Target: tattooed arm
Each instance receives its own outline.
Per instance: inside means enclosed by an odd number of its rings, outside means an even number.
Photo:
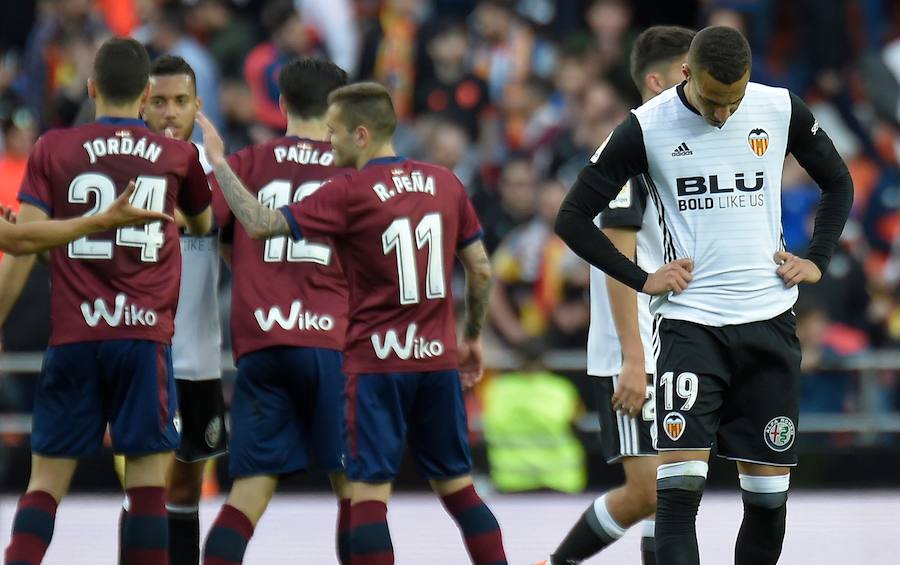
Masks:
[[[249,192],[224,159],[213,164],[213,170],[220,188],[235,216],[244,227],[250,237],[255,240],[265,239],[273,236],[290,235],[291,231],[286,219],[280,211],[271,209],[263,205]]]
[[[463,385],[467,387],[474,385],[481,378],[483,369],[483,355],[480,338],[486,319],[488,302],[492,278],[491,265],[482,242],[479,240],[460,250],[458,254],[466,273],[466,308],[463,339],[459,346],[460,375]]]
[[[486,320],[488,300],[492,281],[491,265],[482,242],[478,241],[460,250],[459,257],[466,272],[466,315],[464,327],[464,339],[479,339]]]
[[[290,235],[291,231],[286,219],[279,210],[273,210],[261,204],[246,188],[230,167],[225,158],[224,143],[215,128],[201,112],[197,116],[197,121],[202,130],[205,151],[208,160],[213,167],[214,174],[229,207],[252,239],[257,240],[279,235]]]

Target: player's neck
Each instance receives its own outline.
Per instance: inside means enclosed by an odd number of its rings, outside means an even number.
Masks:
[[[378,146],[372,151],[361,154],[357,160],[356,167],[358,169],[362,169],[370,160],[386,157],[395,157],[396,153],[391,142],[386,143]]]
[[[133,104],[120,106],[107,104],[97,99],[96,102],[95,116],[98,118],[104,117],[119,118],[133,118],[135,119],[140,117],[140,103],[137,102]]]
[[[305,119],[289,117],[286,132],[286,136],[294,136],[317,141],[321,140],[323,141],[328,139],[327,128],[323,119]]]

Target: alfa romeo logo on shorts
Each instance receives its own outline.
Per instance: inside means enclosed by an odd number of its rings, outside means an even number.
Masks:
[[[222,423],[220,418],[216,417],[210,420],[206,428],[205,435],[205,440],[209,448],[214,448],[220,443],[222,432]]]
[[[685,419],[679,412],[670,412],[663,418],[663,426],[666,434],[672,441],[676,441],[683,435],[686,425]]]
[[[764,437],[767,444],[771,449],[777,452],[783,452],[790,448],[795,438],[795,426],[791,419],[787,417],[776,417],[769,421],[764,430]]]

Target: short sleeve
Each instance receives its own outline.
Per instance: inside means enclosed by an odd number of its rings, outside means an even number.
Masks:
[[[27,161],[26,170],[18,195],[18,200],[23,203],[34,205],[45,211],[48,215],[52,215],[53,205],[51,187],[45,167],[46,138],[41,138],[35,145]]]
[[[192,216],[198,215],[209,207],[211,200],[211,190],[201,163],[198,150],[193,144],[186,144],[190,149],[188,168],[182,185],[178,195],[178,206],[185,215]]]
[[[460,196],[461,200],[460,207],[460,217],[457,249],[462,249],[483,237],[483,230],[472,203],[464,189],[460,186]]]
[[[646,206],[647,191],[639,176],[629,180],[618,195],[600,215],[600,227],[605,228],[622,228],[640,230],[642,225],[644,213]]]
[[[306,236],[338,237],[348,232],[348,221],[349,185],[345,176],[330,179],[324,183],[312,194],[299,201],[279,209],[285,217],[290,226],[293,239],[298,241]]]

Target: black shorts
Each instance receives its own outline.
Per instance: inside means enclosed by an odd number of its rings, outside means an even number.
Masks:
[[[175,454],[177,460],[187,463],[195,462],[217,457],[227,452],[228,436],[225,419],[225,407],[220,379],[213,379],[196,381],[180,379],[176,379],[181,429],[181,443]]]
[[[607,463],[615,463],[624,457],[647,456],[658,455],[654,447],[656,431],[654,424],[654,415],[655,407],[653,396],[652,376],[648,375],[647,397],[640,415],[634,418],[612,408],[612,398],[619,378],[615,375],[610,377],[594,377],[600,427],[601,449]]]
[[[794,466],[798,462],[793,448],[797,431],[801,353],[793,313],[789,311],[769,320],[721,327],[711,327],[685,321],[666,319],[660,321],[658,330],[659,350],[656,381],[657,447],[660,451],[709,449],[716,443],[719,456],[734,460],[782,466]]]

